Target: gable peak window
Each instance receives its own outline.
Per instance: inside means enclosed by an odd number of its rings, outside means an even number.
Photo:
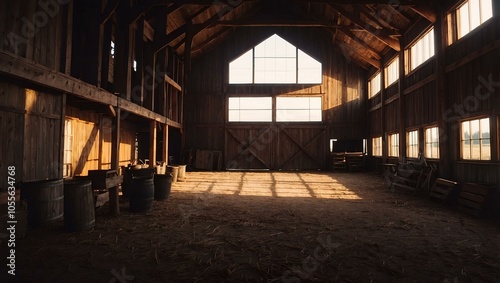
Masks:
[[[320,84],[322,81],[322,64],[318,61],[282,38],[276,33],[229,63],[229,84]]]

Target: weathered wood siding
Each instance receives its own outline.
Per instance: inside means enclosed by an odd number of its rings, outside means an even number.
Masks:
[[[89,170],[106,169],[111,169],[111,144],[113,129],[111,125],[111,118],[90,110],[81,110],[67,105],[66,118],[72,121],[72,133],[73,137],[72,154],[72,176],[87,175]],[[135,160],[135,139],[136,131],[134,126],[124,121],[123,120],[120,135],[120,165],[124,166]]]
[[[0,176],[6,180],[7,166],[16,166],[16,181],[24,181],[57,178],[61,177],[59,170],[60,138],[62,95],[41,89],[21,86],[21,82],[7,81],[1,78],[0,83],[0,132],[2,133],[0,167]],[[5,184],[1,184],[0,190],[6,190]]]
[[[218,150],[224,152],[226,165],[236,160],[241,168],[294,169],[309,169],[326,168],[327,145],[330,138],[359,139],[366,137],[366,96],[365,91],[366,71],[358,66],[342,53],[336,50],[322,34],[309,29],[290,29],[248,28],[234,34],[223,44],[193,63],[189,92],[185,99],[186,148]],[[229,62],[269,37],[275,33],[322,63],[323,75],[323,83],[316,85],[228,85]],[[318,95],[322,97],[323,123],[280,123],[226,123],[227,102],[228,96],[278,96],[281,95]],[[273,141],[261,148],[255,155],[262,156],[261,160],[252,154],[250,158],[245,157],[248,152],[241,149],[242,143],[255,145],[258,134],[270,130],[273,134]],[[322,137],[316,137],[320,132]],[[247,162],[242,159],[252,160]]]

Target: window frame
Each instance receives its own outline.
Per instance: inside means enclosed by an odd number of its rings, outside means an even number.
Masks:
[[[428,159],[439,159],[440,157],[440,142],[439,137],[440,139],[440,133],[438,125],[434,125],[424,128],[424,140],[423,138],[424,144],[424,157]],[[429,143],[428,140],[428,130],[436,129],[437,141],[438,142],[433,142],[432,140],[432,136],[431,135],[431,140]],[[434,154],[433,153],[431,149],[430,155],[427,150],[427,146],[430,145],[431,147],[432,148],[434,144],[437,144],[437,157],[432,155]]]
[[[243,96],[245,95],[232,95],[227,97],[226,101],[227,105],[226,110],[226,121],[229,123],[268,123],[273,122],[273,107],[274,101],[273,97],[269,96],[249,95]],[[240,107],[237,109],[231,109],[230,106],[230,102],[228,101],[233,98],[271,98],[270,101],[269,109],[245,109]],[[229,114],[231,110],[235,110],[239,111],[244,110],[266,110],[270,111],[271,117],[272,118],[268,121],[261,121],[243,120],[245,121],[237,120],[239,121],[230,120],[230,114]],[[238,104],[240,103],[239,101]]]
[[[471,8],[470,10],[471,0],[466,0],[458,3],[448,11],[447,16],[447,24],[448,28],[447,41],[448,46],[460,41],[462,38],[466,38],[470,34],[471,34],[489,22],[493,18],[495,17],[494,2],[495,1],[491,1],[492,6],[491,9],[492,16],[486,19],[483,19],[483,10],[481,6],[483,5],[483,0],[478,0],[479,6],[479,25],[471,29],[470,26],[470,22],[471,18],[470,14]],[[468,32],[462,35],[459,35],[460,31],[460,9],[466,5],[468,5]]]
[[[384,68],[384,77],[385,81],[384,83],[384,87],[387,88],[390,86],[399,82],[400,75],[399,72],[399,56],[396,56],[391,60],[389,64],[387,64]],[[391,68],[394,68],[394,63],[395,65],[395,72],[397,76],[398,77],[394,78],[391,82],[390,74],[392,74],[391,72]]]
[[[278,96],[274,97],[275,101],[273,109],[274,118],[274,122],[281,123],[318,123],[323,121],[323,119],[322,114],[323,114],[322,110],[323,97],[321,96],[308,96],[302,95],[300,96]],[[312,111],[316,111],[319,110],[320,114],[320,121],[312,120],[307,121],[303,120],[279,120],[278,121],[279,111],[286,111],[288,110],[300,110],[305,111],[306,109],[309,113],[309,118],[311,118],[311,115]],[[281,98],[308,98],[309,102],[309,108],[294,109],[278,108],[278,100]],[[311,108],[311,98],[319,98],[320,100],[320,107],[319,109],[315,108]]]
[[[377,137],[372,137],[372,156],[377,157],[382,157],[383,155],[383,147],[382,136],[375,136]]]
[[[400,143],[399,138],[399,132],[395,132],[391,133],[388,133],[388,143],[387,141],[388,149],[388,157],[397,157],[401,156],[399,154]],[[393,145],[393,139],[392,137],[398,137],[395,139],[394,140],[397,141],[397,145]],[[395,151],[395,153],[392,152]]]
[[[486,116],[480,116],[476,117],[467,119],[459,121],[460,143],[459,150],[460,148],[460,160],[470,162],[490,162],[493,160],[492,139],[491,135],[492,133],[491,129],[492,125],[490,117]],[[464,123],[469,123],[469,131],[471,132],[470,123],[474,121],[478,121],[479,127],[479,133],[480,137],[477,139],[472,139],[472,132],[470,134],[470,138],[468,139],[470,148],[469,153],[471,158],[464,158],[464,141],[467,141],[462,137],[464,137],[463,126]],[[489,140],[489,159],[482,159],[482,140]],[[474,140],[479,140],[479,159],[472,158],[472,153],[473,149],[471,145]],[[483,131],[481,129],[481,121],[486,119],[488,120],[488,128],[489,138],[485,139],[482,138]]]
[[[382,87],[381,76],[381,72],[380,70],[373,74],[373,75],[368,81],[368,98],[370,99],[380,94]],[[375,93],[373,93],[372,81],[378,77],[379,84],[378,85],[378,91]]]
[[[419,129],[413,129],[411,130],[407,130],[406,135],[406,157],[411,158],[418,158],[420,152],[419,133]],[[413,133],[417,134],[416,135],[416,143],[412,143],[412,139],[411,138]],[[410,155],[410,154],[415,147],[416,149],[416,155]]]
[[[291,43],[279,35],[275,33],[230,61],[228,65],[228,74],[227,81],[229,85],[321,85],[323,82],[323,64],[318,60],[301,49]],[[294,59],[295,67],[291,69],[294,73],[294,82],[266,81],[259,81],[258,77],[262,75],[257,75],[258,68],[263,67],[264,69],[259,71],[266,72],[265,68],[269,65],[265,63],[266,59],[268,60],[272,59],[276,60],[281,59]],[[287,55],[279,55],[277,54],[273,56],[269,55],[264,56],[256,54],[256,48],[260,49],[262,44],[275,36],[276,36],[295,49],[293,56]],[[231,77],[232,69],[231,64],[239,59],[247,53],[251,53],[251,59],[252,63],[250,67],[252,75],[251,78],[251,82],[247,81],[243,82],[231,82]],[[305,71],[311,72],[312,69],[318,71],[318,68],[308,68],[306,64],[298,64],[301,62],[302,54],[314,60],[319,65],[319,81],[309,82],[301,81],[301,74]],[[289,70],[285,69],[282,73],[289,73]],[[273,69],[273,74],[277,73],[277,69]],[[261,61],[265,64],[257,63],[257,61]]]
[[[417,70],[427,62],[432,59],[435,55],[435,51],[436,45],[435,43],[434,25],[432,25],[423,31],[420,36],[415,39],[404,51],[405,57],[405,76]],[[431,31],[433,35],[432,40],[433,44],[431,49],[427,50],[429,53],[432,52],[432,55],[430,55],[415,66],[414,67],[412,61],[414,61],[412,56],[416,56],[417,55],[412,55],[413,53],[412,49],[420,43],[425,44],[425,37],[431,33]],[[423,48],[424,53],[426,51]],[[424,57],[426,56],[421,55]]]

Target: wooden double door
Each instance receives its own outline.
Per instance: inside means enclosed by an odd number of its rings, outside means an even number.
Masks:
[[[324,126],[296,125],[274,123],[265,125],[231,126],[225,127],[225,163],[227,169],[258,169],[281,170],[309,170],[324,169],[326,166],[326,157],[328,153],[326,129]]]

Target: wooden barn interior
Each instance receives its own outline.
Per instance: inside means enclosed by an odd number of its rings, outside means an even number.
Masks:
[[[40,0],[0,1],[0,148],[1,240],[3,282],[498,282],[500,275],[500,0],[451,0],[441,1],[395,0]],[[159,198],[156,180],[166,180],[160,185],[167,195]]]

